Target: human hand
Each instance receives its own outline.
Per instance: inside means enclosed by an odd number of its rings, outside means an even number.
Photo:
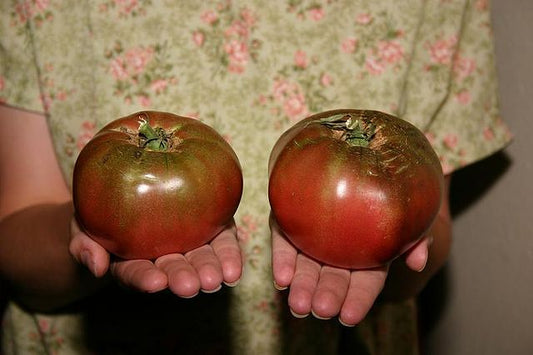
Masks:
[[[383,288],[388,274],[389,266],[360,270],[350,270],[323,265],[299,252],[284,236],[275,220],[271,217],[273,275],[276,288],[283,290],[290,287],[288,301],[292,314],[296,317],[303,318],[311,313],[318,319],[328,319],[338,316],[341,323],[347,326],[353,326],[362,321],[373,305]],[[403,255],[405,262],[410,269],[417,271],[423,270],[428,257],[429,238],[424,238]]]
[[[153,261],[144,259],[130,260],[124,260],[113,257],[99,244],[92,239],[80,229],[74,217],[71,223],[71,239],[69,247],[70,252],[77,261],[85,266],[97,277],[103,277],[108,271],[121,284],[129,288],[142,292],[154,293],[168,288],[176,295],[185,298],[194,297],[200,290],[206,293],[216,292],[221,288],[223,283],[229,286],[233,286],[239,281],[242,271],[242,261],[240,248],[236,236],[236,228],[234,222],[230,224],[209,243],[184,254],[170,254],[162,256]]]

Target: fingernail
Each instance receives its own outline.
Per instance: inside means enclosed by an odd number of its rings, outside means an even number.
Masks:
[[[355,327],[355,324],[348,324],[342,321],[343,320],[339,317],[338,319],[341,325],[345,326],[346,327],[352,328]]]
[[[222,288],[222,285],[219,285],[218,287],[212,290],[206,290],[202,289],[201,291],[204,293],[208,294],[217,292],[218,291]]]
[[[280,291],[286,290],[289,287],[285,286],[281,286],[279,285],[274,281],[273,283],[275,288]]]
[[[428,258],[428,249],[426,248],[424,252],[424,262],[420,269],[416,271],[418,272],[422,272],[425,268],[427,264]]]
[[[312,315],[316,318],[320,320],[328,320],[332,318],[330,317],[323,317],[319,316],[313,311],[312,310]]]
[[[299,314],[295,312],[291,309],[290,310],[291,314],[296,318],[302,319],[307,317],[309,314],[310,313],[304,314]]]
[[[224,280],[224,284],[229,287],[234,287],[238,285],[240,281],[240,279],[237,280],[233,282],[225,282]]]

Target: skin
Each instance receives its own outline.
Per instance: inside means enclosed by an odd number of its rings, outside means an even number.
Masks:
[[[422,133],[413,126],[404,121],[377,111],[345,110],[336,110],[321,113],[300,121],[286,132],[274,147],[269,166],[269,198],[273,213],[280,227],[296,247],[305,251],[310,256],[330,265],[352,269],[360,269],[379,266],[393,259],[412,245],[431,224],[439,208],[443,189],[443,176],[438,158]],[[370,138],[363,139],[364,134],[374,132]],[[365,128],[352,123],[362,121]],[[309,175],[309,168],[314,168],[313,173]]]
[[[214,292],[224,284],[233,285],[239,280],[242,270],[242,259],[236,236],[236,229],[233,222],[210,243],[185,254],[170,254],[159,258],[154,262],[147,260],[124,261],[111,259],[109,253],[80,230],[74,218],[70,192],[61,173],[43,115],[0,106],[0,234],[10,238],[0,238],[0,276],[9,282],[9,290],[12,297],[30,309],[38,311],[53,311],[66,306],[97,290],[112,279],[130,288],[143,292],[157,292],[168,288],[180,297],[192,297],[200,292]],[[24,132],[27,137],[32,137],[32,141],[25,150],[12,143],[13,132]]]
[[[445,263],[449,255],[451,243],[451,221],[448,196],[450,179],[447,175],[445,186],[445,196],[435,222],[422,239],[402,256],[386,266],[372,269],[358,270],[349,270],[323,265],[300,253],[283,235],[275,221],[271,218],[274,287],[280,290],[289,289],[288,304],[294,316],[302,318],[311,314],[320,319],[338,318],[343,325],[353,326],[361,322],[379,297],[386,301],[400,301],[417,295],[432,277]]]
[[[155,292],[168,289],[180,297],[192,297],[201,292],[216,292],[223,284],[236,285],[242,273],[242,258],[236,236],[236,229],[233,222],[210,243],[188,253],[164,255],[153,262],[146,260],[125,261],[112,259],[107,251],[81,231],[72,216],[73,212],[70,191],[61,174],[47,129],[44,116],[0,105],[0,235],[9,237],[0,237],[0,277],[8,282],[12,297],[30,309],[38,311],[55,311],[96,291],[107,282],[117,282],[140,292]],[[389,266],[372,270],[349,270],[320,265],[299,253],[279,232],[275,222],[271,220],[273,275],[277,289],[289,288],[289,305],[293,314],[301,318],[310,314],[322,319],[337,317],[344,325],[351,326],[360,322],[380,295],[385,299],[400,299],[416,295],[447,258],[451,237],[447,193],[439,216],[425,238]],[[24,150],[12,142],[13,132],[22,132],[33,140]]]
[[[227,142],[211,128],[197,120],[158,112],[139,112],[109,123],[87,144],[77,158],[72,181],[73,199],[78,222],[84,231],[113,254],[125,259],[152,259],[166,253],[185,252],[207,243],[227,225],[232,218],[238,206],[242,192],[242,174],[237,157]],[[139,147],[137,128],[141,120],[149,121],[153,126],[166,130],[167,140],[153,141],[154,147]],[[167,144],[167,149],[161,149],[162,141]]]

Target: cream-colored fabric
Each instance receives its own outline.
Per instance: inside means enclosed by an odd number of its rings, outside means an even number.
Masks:
[[[227,349],[243,354],[308,353],[332,353],[339,347],[363,347],[370,353],[416,353],[416,330],[413,303],[375,308],[364,324],[353,330],[340,330],[336,321],[297,320],[287,317],[286,300],[272,286],[268,221],[269,206],[266,194],[268,153],[279,135],[288,127],[308,114],[335,108],[357,108],[387,111],[409,120],[425,132],[437,152],[447,173],[483,158],[505,146],[511,136],[499,116],[488,1],[446,0],[365,1],[319,0],[234,1],[52,0],[7,0],[0,3],[0,101],[10,105],[47,113],[58,159],[69,183],[74,163],[81,148],[102,125],[111,120],[146,108],[195,117],[213,126],[228,139],[242,162],[245,184],[244,195],[236,219],[246,259],[244,276],[238,287],[192,301],[162,297],[173,305],[166,311],[156,306],[153,313],[136,315],[147,304],[159,303],[150,298],[118,293],[130,300],[140,298],[138,303],[100,297],[91,305],[94,317],[82,313],[47,317],[27,313],[11,304],[4,319],[6,353],[78,353],[88,343],[99,353],[119,353],[118,348],[142,350],[130,340],[145,340],[138,327],[154,325],[140,320],[147,318],[154,323],[163,312],[166,326],[154,334],[146,331],[163,348],[172,349],[172,339],[180,338],[182,352]],[[102,309],[117,313],[103,336],[91,325]],[[170,328],[178,324],[179,338]],[[131,339],[121,344],[123,334]]]

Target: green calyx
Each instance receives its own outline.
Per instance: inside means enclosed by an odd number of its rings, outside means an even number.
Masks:
[[[166,151],[169,149],[170,141],[170,135],[166,133],[164,129],[160,127],[153,128],[146,119],[142,119],[138,122],[140,123],[138,130],[139,138],[139,146],[146,149],[156,151]]]
[[[375,125],[371,123],[365,123],[349,114],[340,114],[320,119],[319,123],[333,130],[341,132],[340,138],[352,146],[367,147],[375,134]]]

